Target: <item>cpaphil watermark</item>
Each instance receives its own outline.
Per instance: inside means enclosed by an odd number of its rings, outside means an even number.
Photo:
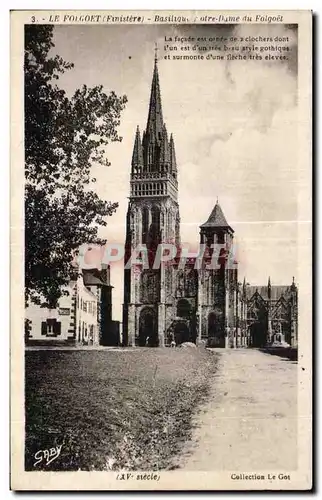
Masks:
[[[166,266],[173,266],[180,270],[186,267],[197,269],[217,270],[222,268],[229,269],[237,269],[236,248],[235,244],[218,243],[209,245],[201,244],[196,248],[192,248],[189,244],[178,245],[171,243],[162,243],[152,246],[142,243],[130,249],[123,244],[115,243],[107,243],[102,246],[95,246],[88,244],[82,245],[75,260],[81,269],[86,269],[101,268],[102,264],[107,265],[122,263],[124,264],[124,269],[151,269],[156,270]]]

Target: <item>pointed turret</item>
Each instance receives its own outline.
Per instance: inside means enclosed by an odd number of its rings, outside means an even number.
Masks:
[[[294,292],[297,288],[295,283],[295,279],[293,275],[291,287],[292,292],[293,290]]]
[[[132,172],[136,172],[142,169],[143,167],[143,152],[140,134],[139,126],[137,126],[134,144],[132,158]]]
[[[149,111],[147,125],[146,129],[146,133],[149,137],[150,141],[155,142],[160,142],[162,135],[163,124],[163,120],[160,89],[158,69],[157,58],[155,58],[154,70],[153,75],[150,98]]]
[[[170,141],[170,163],[171,171],[176,177],[177,169],[176,159],[175,150],[174,141],[172,133],[171,132]]]
[[[230,248],[231,244],[233,240],[233,235],[234,231],[229,225],[217,200],[215,205],[208,219],[205,223],[200,226],[200,241],[202,244],[206,243],[209,247],[213,244],[222,244],[226,243],[228,245],[227,249]]]
[[[202,228],[218,228],[229,229],[233,231],[231,227],[229,225],[227,221],[219,204],[217,199],[216,203],[208,219],[205,223],[200,226]]]
[[[271,285],[270,276],[268,279],[268,292],[267,296],[268,294],[268,299],[271,299]]]
[[[242,293],[244,298],[246,298],[246,280],[244,276],[243,284]]]
[[[162,137],[160,155],[160,163],[166,172],[168,170],[170,162],[170,150],[166,126],[164,123],[162,131]]]

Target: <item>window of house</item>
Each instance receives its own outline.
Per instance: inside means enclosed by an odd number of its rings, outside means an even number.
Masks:
[[[49,336],[57,336],[61,335],[61,322],[59,322],[54,318],[48,318],[47,320],[42,322],[41,327],[41,331],[42,335]]]

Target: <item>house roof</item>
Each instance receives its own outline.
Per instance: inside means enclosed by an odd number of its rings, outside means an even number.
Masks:
[[[84,285],[87,286],[106,286],[107,284],[104,280],[101,271],[98,269],[84,269],[82,270]]]

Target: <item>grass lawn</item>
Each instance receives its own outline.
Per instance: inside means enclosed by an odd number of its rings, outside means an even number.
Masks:
[[[192,413],[207,395],[216,367],[217,355],[204,349],[141,348],[132,350],[64,350],[26,351],[26,429],[25,462],[26,470],[156,470],[173,468],[172,459],[180,450],[181,446],[190,437]],[[35,452],[63,444],[60,456],[47,466],[42,462],[35,467]]]

